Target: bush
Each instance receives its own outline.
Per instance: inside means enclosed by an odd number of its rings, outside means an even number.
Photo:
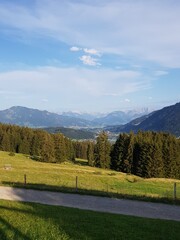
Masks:
[[[15,156],[15,153],[14,152],[10,152],[9,155],[10,156]]]
[[[40,161],[41,159],[41,157],[34,155],[30,157],[32,158],[31,159],[36,161]]]

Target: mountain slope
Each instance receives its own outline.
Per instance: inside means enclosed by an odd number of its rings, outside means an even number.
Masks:
[[[90,139],[95,139],[95,133],[91,132],[91,131],[75,129],[71,128],[57,127],[48,127],[50,128],[46,128],[42,129],[50,133],[61,133],[67,137],[73,139],[79,140]]]
[[[140,112],[134,111],[122,112],[124,111],[114,111],[103,117],[97,118],[92,121],[94,125],[97,125],[103,127],[105,126],[125,124],[131,121],[131,120],[141,116],[147,114],[147,111]]]
[[[128,132],[132,131],[136,132],[139,130],[148,131],[146,130],[158,131],[162,131],[171,133],[177,136],[180,136],[180,103],[177,103],[177,104],[163,108],[163,109],[156,111],[150,114],[134,120],[129,123],[125,125],[111,127],[106,130],[108,130],[114,132]]]
[[[103,127],[109,125],[115,125],[124,124],[128,122],[138,116],[140,116],[143,114],[133,111],[127,113],[120,111],[113,112],[106,115],[102,114],[92,114],[82,113],[68,112],[60,114],[52,113],[46,111],[42,111],[25,107],[15,106],[8,109],[0,111],[0,122],[5,123],[14,124],[22,126],[37,127],[81,127],[79,128],[88,127]]]
[[[28,108],[24,107],[16,106],[5,110],[0,111],[0,122],[2,123],[17,124],[15,125],[34,127],[56,127],[60,126],[69,127],[77,127],[75,126],[82,127],[91,126],[91,124],[89,121],[72,117],[64,116],[53,113],[51,113],[47,111],[42,111],[35,109]]]

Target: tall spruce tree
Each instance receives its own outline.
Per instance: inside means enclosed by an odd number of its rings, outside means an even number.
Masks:
[[[97,140],[95,147],[95,166],[97,167],[104,168],[102,169],[110,168],[110,156],[111,146],[109,141],[108,140],[108,135],[103,131],[98,135]]]
[[[123,171],[124,151],[125,153],[125,139],[127,135],[125,134],[120,134],[118,138],[112,148],[111,155],[111,169],[113,169],[117,171]]]
[[[94,143],[92,142],[88,142],[87,153],[88,165],[90,166],[94,166]]]

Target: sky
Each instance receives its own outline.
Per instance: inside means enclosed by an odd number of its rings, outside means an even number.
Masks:
[[[114,111],[146,108],[153,109],[159,109],[165,106],[174,104],[180,101],[180,0],[174,0],[104,0],[98,1],[92,0],[0,0],[0,110],[6,109],[13,106],[22,106],[55,112],[73,111],[88,112],[109,112]]]

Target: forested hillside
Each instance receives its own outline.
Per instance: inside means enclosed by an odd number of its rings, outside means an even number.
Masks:
[[[112,132],[120,133],[125,132],[129,133],[131,131],[138,132],[139,130],[146,131],[161,131],[173,134],[178,137],[180,136],[180,103],[177,103],[177,104],[163,108],[163,109],[156,111],[140,118],[136,119],[125,125],[117,126],[106,128],[108,130]]]
[[[180,178],[180,140],[178,140],[172,135],[164,133],[150,132],[143,132],[139,131],[136,135],[134,133],[126,134],[120,134],[116,142],[113,146],[111,153],[111,168],[115,170],[134,174],[139,176],[148,178],[152,177],[159,178],[163,177],[170,178]]]
[[[66,160],[74,160],[74,150],[72,142],[61,134],[50,134],[42,130],[35,130],[25,127],[6,125],[0,124],[0,150],[18,153],[22,153],[30,155],[34,159],[41,161],[48,162],[62,162]]]
[[[42,129],[50,133],[61,133],[67,137],[73,139],[81,140],[86,139],[86,140],[89,139],[95,139],[95,133],[91,131],[85,130],[75,129],[71,128],[57,127],[48,127],[50,128],[46,128]]]
[[[29,128],[23,127],[0,124],[0,150],[18,153],[23,153],[29,155],[34,159],[40,161],[56,163],[60,163],[68,160],[73,161],[75,157],[87,159],[90,166],[94,166],[106,169],[110,168],[112,169],[130,174],[134,174],[142,177],[149,178],[153,177],[180,178],[180,140],[174,136],[166,133],[148,132],[139,132],[135,135],[132,131],[130,134],[120,134],[115,144],[111,144],[108,140],[108,136],[105,132],[101,132],[95,141],[73,141],[67,138],[62,134],[59,133],[53,134],[48,133],[42,130],[34,130]]]

